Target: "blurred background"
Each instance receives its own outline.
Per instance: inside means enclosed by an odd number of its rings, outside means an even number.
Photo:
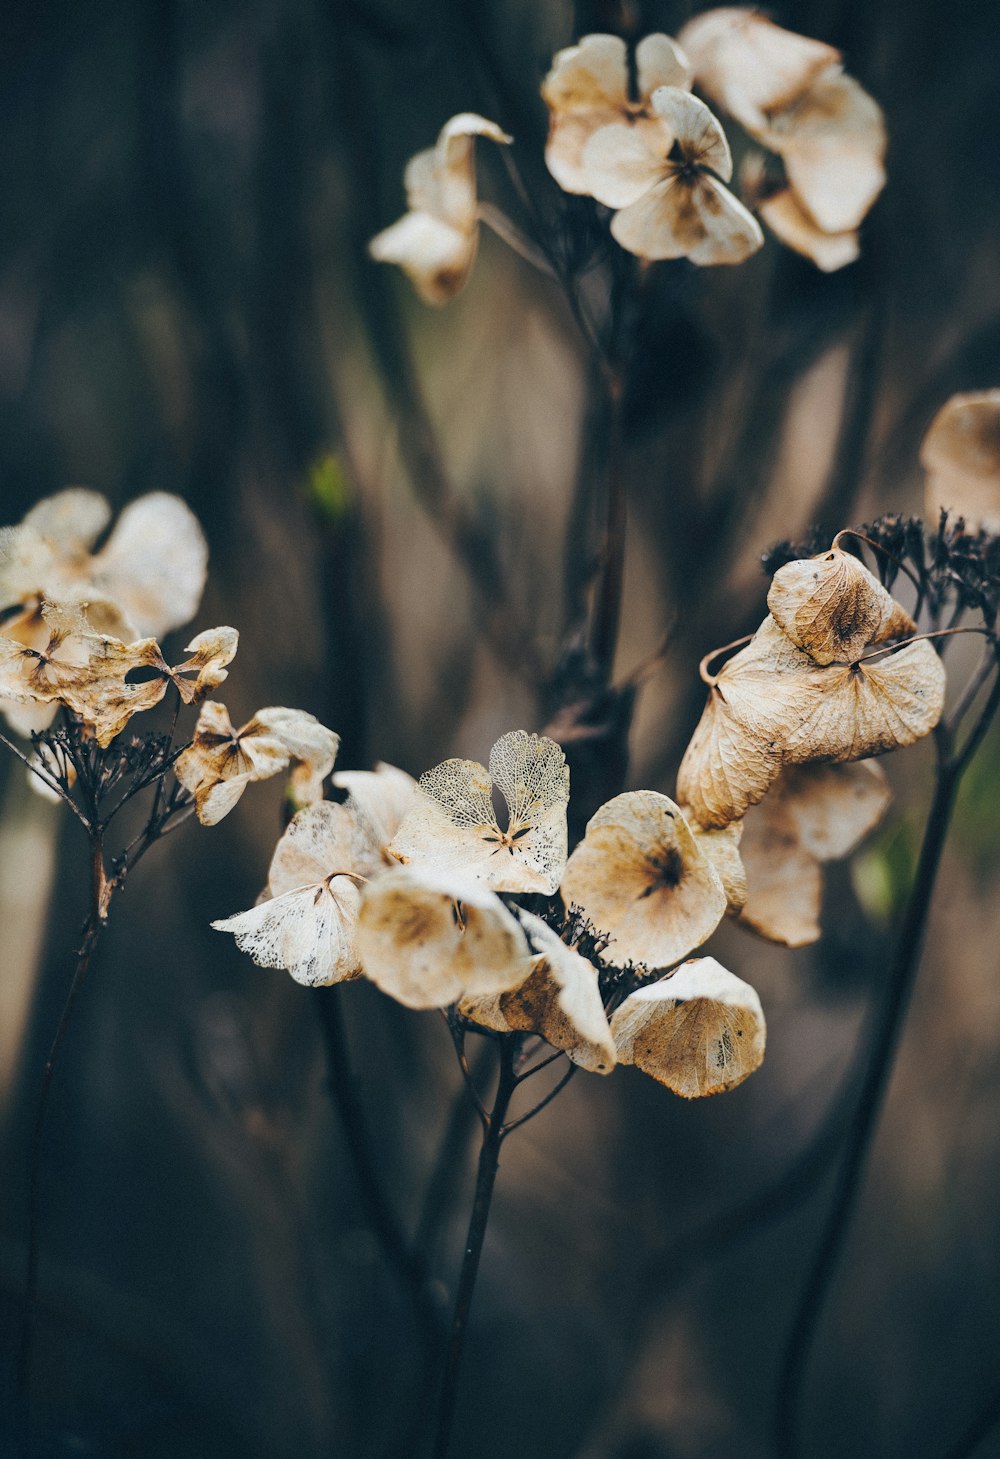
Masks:
[[[836,45],[888,114],[890,183],[864,227],[862,260],[828,277],[774,242],[740,269],[654,268],[638,315],[625,404],[629,543],[616,683],[670,644],[639,692],[623,761],[631,698],[574,678],[567,661],[598,542],[605,428],[588,353],[560,290],[485,229],[470,287],[444,312],[425,308],[396,271],[369,263],[363,245],[403,211],[402,167],[455,111],[477,110],[506,127],[537,213],[570,255],[590,258],[587,287],[598,304],[611,268],[591,205],[561,196],[541,162],[547,119],[537,91],[555,50],[590,30],[676,33],[695,6],[546,0],[172,0],[10,3],[4,12],[0,245],[0,521],[15,523],[36,500],[72,483],[99,488],[117,505],[154,488],[182,494],[211,542],[211,580],[195,627],[235,623],[242,643],[223,696],[237,724],[265,703],[306,708],[342,734],[341,769],[388,760],[416,773],[453,753],[483,760],[501,731],[587,720],[579,793],[598,801],[625,783],[667,791],[702,704],[697,659],[758,623],[767,586],[759,555],[773,540],[922,507],[919,438],[949,393],[1000,384],[1000,190],[996,17],[987,6],[788,0],[773,18]],[[471,1191],[473,1146],[451,1131],[452,1198],[425,1194],[459,1090],[448,1034],[436,1015],[408,1013],[363,984],[317,994],[254,966],[208,923],[252,903],[281,827],[281,787],[265,784],[214,830],[190,824],[147,858],[114,911],[56,1078],[45,1150],[40,1324],[35,1361],[38,1454],[155,1459],[339,1459],[419,1452],[413,1415],[433,1402],[412,1313],[372,1238],[328,1087],[317,1000],[341,997],[375,1156],[409,1230],[424,1217],[442,1303],[454,1284]],[[926,743],[888,762],[896,806],[852,868],[828,870],[822,943],[793,953],[726,926],[709,950],[759,989],[770,1025],[765,1068],[728,1097],[687,1105],[633,1070],[575,1079],[558,1102],[507,1144],[471,1329],[454,1452],[470,1459],[755,1459],[766,1454],[778,1361],[830,1189],[823,1140],[883,975],[932,780]],[[1000,984],[997,954],[997,734],[972,768],[946,858],[917,991],[858,1211],[806,1385],[804,1452],[811,1457],[944,1455],[996,1380],[1000,1332]],[[78,825],[29,793],[20,766],[0,761],[0,1322],[6,1393],[17,1339],[27,1207],[25,1164],[32,1105],[86,908],[85,843]],[[480,192],[525,227],[523,205],[500,158],[481,148]]]

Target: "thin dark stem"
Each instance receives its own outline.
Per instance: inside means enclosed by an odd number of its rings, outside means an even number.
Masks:
[[[66,803],[77,818],[90,834],[92,828],[90,823],[77,804],[60,783],[36,764],[5,736],[0,733],[0,743],[8,749],[49,789],[57,794]]]
[[[501,1041],[500,1064],[496,1093],[484,1132],[478,1167],[475,1193],[457,1291],[439,1402],[437,1428],[432,1459],[447,1459],[450,1446],[462,1355],[499,1162],[500,1149],[504,1135],[504,1121],[516,1084],[513,1066],[518,1040],[518,1035],[507,1035]]]
[[[445,1015],[454,1046],[458,1064],[470,1098],[483,1126],[484,1130],[488,1127],[489,1116],[478,1090],[477,1083],[471,1072],[465,1050],[465,1028],[460,1022],[451,1020]]]
[[[787,1340],[779,1378],[775,1430],[776,1449],[782,1459],[794,1459],[798,1453],[797,1424],[800,1397],[818,1328],[848,1230],[877,1125],[919,963],[933,892],[965,760],[949,762],[942,749],[946,737],[938,736],[939,758],[937,778],[915,876],[888,975],[884,1001],[874,1032],[853,1115],[848,1126],[846,1155],[837,1176],[833,1199]],[[971,738],[985,731],[1000,698],[995,692],[984,709]]]
[[[616,374],[608,381],[609,429],[607,492],[607,510],[601,568],[595,600],[591,638],[591,649],[596,663],[610,675],[618,639],[623,588],[627,523],[627,503],[624,472],[624,446],[622,412],[623,382]]]
[[[409,1297],[428,1345],[434,1347],[440,1332],[439,1312],[432,1297],[428,1271],[421,1255],[411,1247],[401,1223],[389,1203],[371,1155],[364,1119],[349,1059],[340,988],[316,989],[314,997],[328,1058],[329,1084],[370,1227],[380,1244],[389,1265]]]
[[[417,1249],[428,1254],[428,1259],[432,1261],[436,1238],[452,1206],[456,1171],[462,1166],[473,1130],[480,1119],[479,1110],[464,1090],[460,1090],[454,1102],[426,1189],[414,1240]],[[493,1061],[492,1044],[483,1040],[472,1061],[471,1076],[476,1085],[486,1077],[488,1067]]]
[[[514,1131],[533,1118],[551,1103],[576,1074],[578,1066],[572,1063],[567,1071],[545,1097],[527,1112],[509,1124],[505,1125],[501,1133],[501,1138],[505,1139]]]

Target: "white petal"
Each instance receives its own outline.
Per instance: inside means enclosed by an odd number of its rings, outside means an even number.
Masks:
[[[157,491],[139,498],[124,508],[103,550],[95,557],[92,569],[94,585],[122,607],[136,636],[159,637],[189,622],[197,613],[207,577],[208,546],[198,520],[180,497]]]
[[[478,235],[477,229],[466,233],[427,213],[412,211],[372,239],[369,245],[370,256],[380,261],[395,263],[401,266],[424,301],[437,306],[447,303],[461,291],[467,281],[476,254]]]
[[[388,764],[378,762],[373,771],[347,771],[334,774],[333,785],[349,792],[349,803],[361,813],[372,827],[380,848],[387,848],[415,801],[416,780],[404,771]]]
[[[764,244],[763,234],[755,218],[731,192],[713,177],[702,176],[694,190],[694,202],[702,221],[704,232],[704,239],[692,249],[689,255],[692,262],[702,266],[739,264],[758,251]]]
[[[322,883],[336,873],[353,873],[366,878],[380,868],[378,846],[373,846],[370,828],[346,805],[325,801],[305,807],[295,815],[281,836],[273,855],[269,871],[270,894],[277,897],[296,888]]]
[[[691,79],[691,66],[688,58],[678,43],[670,37],[661,33],[654,33],[643,38],[636,47],[635,56],[638,90],[641,98],[647,101],[659,86],[669,86],[688,89]]]
[[[701,167],[708,167],[725,182],[732,177],[732,159],[728,143],[719,121],[705,104],[692,94],[677,87],[661,87],[653,93],[652,104],[654,111],[665,120],[686,160]]]
[[[857,231],[828,233],[819,228],[798,202],[792,188],[786,188],[759,203],[758,210],[767,225],[782,243],[809,259],[823,272],[833,272],[855,261],[860,253]]]
[[[619,123],[603,127],[594,133],[583,147],[581,165],[587,192],[607,207],[622,208],[637,201],[656,183],[664,177],[666,160],[673,139],[665,126],[661,138],[662,145],[657,145],[647,130]]]
[[[89,549],[110,520],[111,508],[106,498],[98,492],[83,488],[70,488],[37,502],[23,520],[23,525],[36,532],[38,536],[62,552],[69,554],[79,554]]]
[[[239,950],[246,952],[259,966],[286,969],[296,981],[307,986],[326,985],[358,976],[359,970],[354,943],[359,895],[357,887],[349,879],[337,878],[328,886],[303,887],[267,901],[233,917],[211,923],[215,929],[234,933]]]

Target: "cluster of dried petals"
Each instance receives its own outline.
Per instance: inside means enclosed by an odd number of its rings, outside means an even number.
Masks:
[[[970,533],[982,530],[994,534],[1000,533],[1000,388],[954,395],[938,411],[924,437],[919,458],[926,471],[925,514],[933,522],[942,508],[963,519]]]
[[[698,265],[739,264],[763,245],[763,236],[756,220],[725,186],[732,176],[732,157],[720,124],[703,102],[676,86],[664,86],[652,93],[651,111],[664,125],[658,130],[613,122],[593,134],[583,147],[581,163],[589,194],[616,211],[610,230],[621,246],[646,260],[686,257]]]
[[[339,748],[339,737],[306,712],[282,707],[263,708],[239,729],[234,729],[225,705],[211,701],[202,707],[190,746],[178,757],[174,769],[178,781],[195,796],[198,820],[207,825],[216,824],[233,809],[250,783],[268,778],[285,770],[292,761],[298,762],[292,776],[292,799],[305,806],[322,798],[322,782],[331,771]]]
[[[608,125],[623,125],[652,140],[654,146],[670,148],[671,138],[666,122],[652,107],[652,94],[661,86],[688,88],[691,69],[680,47],[669,36],[659,33],[646,36],[635,48],[636,95],[631,94],[627,45],[620,37],[606,34],[586,34],[579,42],[558,52],[540,90],[551,116],[545,156],[549,171],[566,192],[590,195],[589,179],[582,159],[585,146],[595,134]]]
[[[684,963],[668,977],[632,992],[612,1015],[611,1026],[619,1063],[632,1063],[681,1096],[691,1098],[713,1095],[737,1086],[761,1065],[765,1050],[766,1026],[758,995],[753,988],[725,969],[714,958],[699,958]]]
[[[513,140],[491,121],[472,113],[461,113],[445,123],[434,147],[416,154],[407,165],[404,180],[409,212],[370,241],[369,252],[374,259],[399,265],[409,277],[421,299],[438,307],[452,300],[465,286],[476,256],[479,230],[474,147],[474,138],[482,135],[499,144],[508,144]]]
[[[926,639],[897,648],[884,646],[912,632],[916,625],[867,570],[835,546],[830,552],[788,564],[776,574],[767,600],[772,611],[748,645],[728,661],[712,683],[706,708],[677,774],[679,796],[703,827],[723,827],[761,800],[784,765],[856,761],[913,743],[936,726],[944,704],[945,674],[940,657]]]
[[[843,72],[840,53],[832,47],[782,29],[755,10],[726,6],[695,17],[682,30],[680,40],[690,58],[696,84],[767,149],[783,158],[786,185],[759,204],[759,210],[779,239],[829,272],[858,257],[857,229],[885,184],[886,131],[880,107],[858,82]]]
[[[475,761],[449,759],[419,778],[414,805],[391,842],[390,851],[399,860],[444,876],[455,873],[498,892],[552,894],[557,889],[567,858],[567,805],[569,794],[569,772],[561,747],[546,737],[514,730],[498,739],[491,752],[489,770]],[[506,826],[501,827],[493,802],[494,788],[501,792],[507,804]]]
[[[867,760],[856,763],[791,766],[784,769],[762,802],[746,814],[740,853],[747,873],[748,895],[738,920],[764,937],[791,947],[801,947],[819,939],[822,890],[821,864],[849,856],[883,816],[892,797],[880,765]]]
[[[669,798],[650,790],[620,794],[602,806],[587,825],[585,836],[568,860],[560,890],[566,906],[575,906],[610,939],[600,958],[610,966],[666,967],[681,960],[710,937],[726,913],[730,901],[715,861],[692,831],[679,807]]]

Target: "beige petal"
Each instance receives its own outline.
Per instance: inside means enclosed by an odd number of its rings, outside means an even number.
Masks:
[[[413,1008],[445,1007],[463,996],[489,996],[520,985],[530,971],[529,950],[523,931],[499,899],[476,882],[459,876],[442,876],[414,867],[402,867],[383,873],[363,889],[358,926],[358,949],[365,974],[390,996]]]
[[[722,184],[709,176],[699,175],[691,181],[675,170],[636,202],[616,214],[610,230],[621,246],[641,257],[653,260],[686,256],[698,265],[733,264],[743,261],[763,245],[763,235],[755,219]]]
[[[705,93],[750,130],[765,124],[768,113],[785,107],[810,88],[818,75],[841,58],[835,48],[780,28],[756,10],[732,7],[709,10],[691,20],[680,33],[679,42],[691,62],[696,83]]]
[[[748,897],[738,921],[770,941],[794,948],[815,943],[821,935],[820,916],[823,883],[820,863],[800,843],[793,828],[784,817],[769,815],[769,795],[748,813],[743,852],[748,876]]]
[[[882,818],[892,798],[882,766],[870,760],[855,763],[790,766],[783,772],[770,794],[754,816],[764,813],[772,803],[794,828],[797,838],[809,853],[822,862],[840,859],[850,855]]]
[[[405,271],[423,301],[436,306],[444,305],[457,295],[466,284],[477,251],[478,233],[474,227],[468,234],[425,212],[410,212],[370,241],[369,252],[375,260],[398,264]]]
[[[280,707],[259,710],[255,716],[256,723],[283,746],[291,759],[297,763],[291,778],[291,793],[297,805],[307,805],[322,799],[324,781],[333,768],[339,747],[339,736],[324,726],[312,715],[300,710]]]
[[[197,703],[228,678],[228,667],[237,652],[239,636],[237,629],[229,627],[219,627],[201,632],[184,649],[191,656],[168,672],[185,704]]]
[[[754,989],[709,957],[687,961],[669,977],[632,993],[614,1013],[610,1024],[620,1063],[632,1063],[678,1094],[688,1099],[715,1094],[735,1087],[759,1067],[764,1058],[766,1030],[760,999]]]
[[[23,525],[0,529],[0,613],[24,603],[29,599],[41,597],[46,586],[54,577],[54,560],[52,548],[35,530]],[[5,616],[4,629],[9,630],[11,620]]]
[[[675,86],[657,88],[651,99],[652,108],[666,123],[686,161],[698,167],[709,168],[725,183],[732,177],[732,158],[727,140],[718,120],[704,102],[687,91]]]
[[[436,145],[438,184],[438,206],[429,210],[467,234],[474,229],[476,221],[476,184],[474,138],[480,135],[504,146],[514,140],[495,123],[473,113],[463,113],[451,118],[442,129]]]
[[[835,547],[814,557],[789,562],[775,573],[768,595],[768,608],[779,627],[797,647],[804,649],[819,664],[858,658],[869,644],[916,633],[916,623],[857,558]]]
[[[859,83],[835,67],[824,73],[800,99],[771,118],[768,128],[757,133],[759,140],[782,155],[788,180],[805,210],[825,233],[839,233],[857,229],[885,184],[886,131],[881,108]]]
[[[935,416],[922,442],[919,458],[927,473],[925,516],[934,523],[942,507],[964,518],[969,531],[984,530],[994,534],[1000,532],[1000,388],[953,395]]]
[[[628,116],[628,86],[627,53],[625,42],[616,36],[595,34],[582,37],[578,44],[557,53],[540,91],[550,111],[550,130],[545,155],[550,172],[564,190],[574,193],[587,193],[587,184],[582,172],[582,150],[587,141],[599,128]]]
[[[519,919],[537,953],[531,960],[529,977],[516,989],[488,998],[464,999],[458,1010],[481,1025],[500,1031],[526,1031],[540,1034],[553,1047],[565,1051],[573,1062],[592,1072],[606,1074],[612,1070],[617,1059],[600,993],[597,970],[585,959],[565,944],[546,924],[532,914],[520,912]]]
[[[619,123],[602,127],[591,136],[582,150],[581,175],[585,183],[585,191],[607,207],[620,208],[636,203],[656,183],[664,178],[666,161],[672,142],[672,135],[664,125],[658,133]]]
[[[724,827],[713,829],[702,828],[694,815],[682,806],[681,811],[688,823],[697,845],[718,873],[727,899],[727,910],[731,913],[738,912],[745,903],[747,895],[747,875],[741,856],[740,848],[744,824],[742,820],[734,821]]]
[[[149,710],[162,700],[167,688],[169,672],[157,643],[150,637],[128,645],[106,635],[89,635],[86,640],[87,660],[83,665],[68,666],[59,676],[61,680],[60,698],[93,729],[100,746],[105,749],[136,713]],[[156,676],[142,682],[128,682],[128,675],[140,669],[154,669]]]
[[[222,780],[209,782],[201,785],[194,791],[197,817],[201,825],[216,825],[235,808],[247,787],[256,777],[248,773]]]
[[[264,902],[238,915],[211,923],[216,930],[232,932],[241,951],[246,952],[259,966],[286,969],[297,982],[310,987],[328,985],[361,975],[354,945],[360,894],[354,882],[342,876],[321,885],[301,887]]]
[[[648,102],[655,90],[662,86],[667,86],[688,89],[691,81],[691,68],[689,60],[678,43],[663,33],[654,33],[643,38],[636,46],[635,57],[638,93],[643,102]]]
[[[138,498],[123,509],[104,548],[97,554],[92,565],[92,583],[122,608],[135,634],[159,637],[189,622],[197,613],[207,576],[208,546],[197,518],[181,498],[161,491]]]
[[[379,869],[378,848],[372,845],[369,826],[358,817],[348,805],[325,801],[307,806],[293,817],[278,842],[270,865],[268,883],[271,896],[278,897],[297,888],[322,884],[332,876],[348,873],[367,878]]]
[[[415,802],[416,781],[404,771],[386,763],[377,763],[373,771],[347,771],[334,774],[333,785],[349,793],[349,802],[369,823],[380,849],[387,848]]]
[[[39,537],[63,554],[71,556],[86,554],[111,519],[111,508],[106,498],[98,492],[83,488],[69,488],[37,503],[22,520],[24,526],[37,533]]]
[[[758,203],[758,210],[765,223],[782,243],[809,259],[823,272],[834,272],[854,262],[861,253],[857,232],[851,230],[833,233],[828,233],[819,228],[799,203],[793,190],[787,187]]]
[[[693,188],[693,200],[702,224],[703,238],[688,254],[691,262],[700,266],[735,265],[743,262],[763,246],[764,236],[756,219],[733,194],[714,177],[702,176]]]
[[[667,797],[648,790],[622,794],[602,806],[587,826],[585,837],[569,858],[560,889],[564,904],[577,906],[611,942],[601,955],[603,962],[620,967],[632,963],[650,968],[664,967],[684,957],[710,937],[727,911],[727,897],[718,871],[699,847],[679,807]]]

